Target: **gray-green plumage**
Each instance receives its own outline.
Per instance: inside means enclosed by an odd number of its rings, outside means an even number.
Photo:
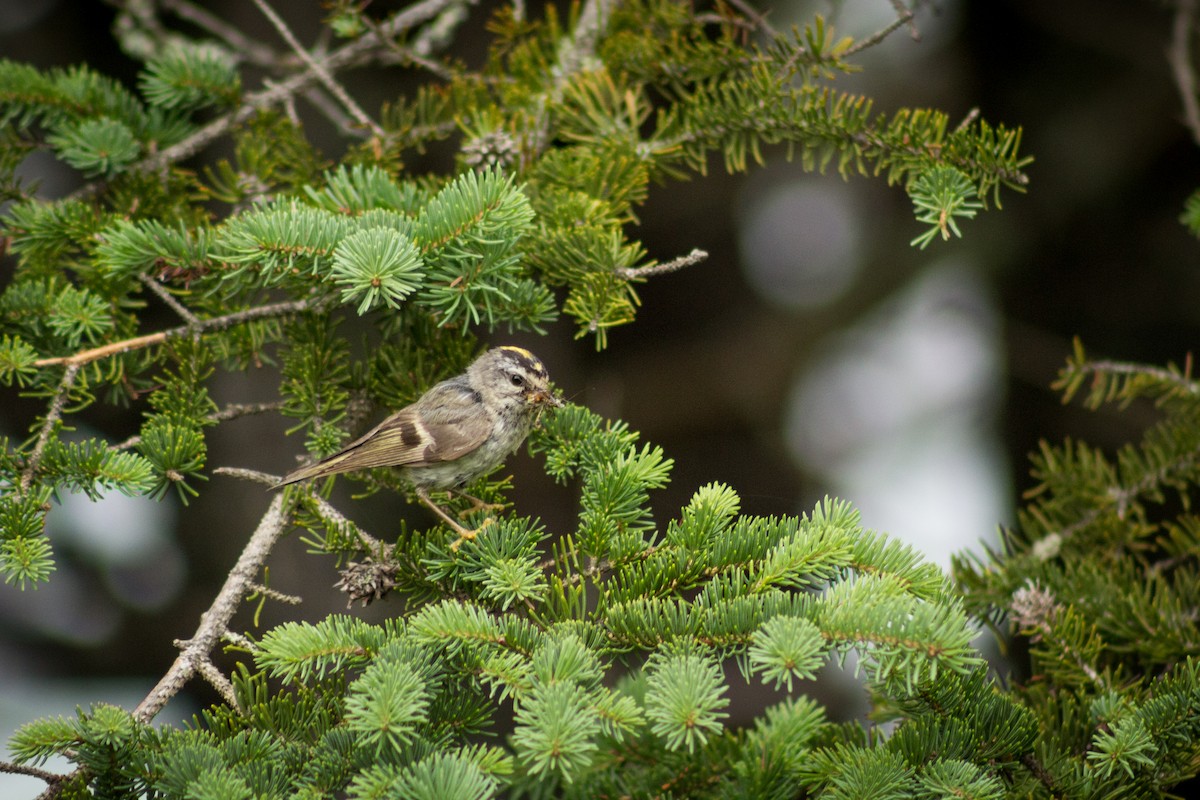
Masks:
[[[562,406],[562,402],[550,393],[547,373],[540,360],[527,350],[515,347],[498,347],[484,353],[461,375],[434,385],[414,403],[400,410],[338,452],[318,462],[287,474],[277,486],[354,470],[388,466],[400,467],[417,490],[456,488],[496,468],[524,442],[542,406]]]

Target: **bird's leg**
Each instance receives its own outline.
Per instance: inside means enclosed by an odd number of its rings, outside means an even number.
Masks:
[[[456,521],[444,510],[431,500],[426,490],[422,488],[416,488],[415,491],[420,501],[424,504],[459,534],[459,538],[451,546],[452,551],[457,551],[464,540],[473,540],[481,530],[493,521],[488,519],[479,529],[472,530],[464,527]]]
[[[505,504],[501,503],[489,503],[481,499],[460,490],[451,490],[456,494],[471,501],[471,507],[458,512],[458,515],[460,519],[478,511],[499,511],[504,509]]]

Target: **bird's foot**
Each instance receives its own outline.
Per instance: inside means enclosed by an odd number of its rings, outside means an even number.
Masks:
[[[454,526],[457,530],[459,534],[459,538],[450,545],[450,550],[456,553],[464,541],[472,540],[487,527],[495,522],[492,518],[486,518],[483,522],[477,529],[472,530],[464,528],[460,526]]]
[[[461,492],[455,492],[460,496],[465,498],[471,501],[471,507],[458,512],[457,516],[462,519],[478,511],[485,511],[490,512],[503,510],[506,504],[500,503],[490,503],[474,496]]]
[[[463,541],[472,540],[485,528],[495,520],[488,518],[476,529],[470,529],[463,526],[429,498],[427,492],[423,489],[417,489],[416,493],[419,499],[448,525],[458,533],[459,537],[451,546],[451,550],[457,552]],[[482,501],[476,501],[481,503],[481,507],[486,506]]]

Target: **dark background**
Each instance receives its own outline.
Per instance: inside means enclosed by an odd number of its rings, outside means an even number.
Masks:
[[[1008,472],[1000,490],[1010,509],[1028,483],[1027,456],[1040,441],[1077,437],[1110,449],[1136,436],[1147,419],[1144,410],[1088,412],[1063,404],[1049,386],[1077,335],[1096,355],[1156,363],[1179,362],[1194,348],[1200,281],[1195,265],[1200,248],[1177,221],[1185,199],[1197,185],[1198,150],[1181,123],[1180,103],[1165,57],[1172,18],[1162,3],[1098,1],[945,3],[922,9],[917,26],[937,32],[915,43],[899,31],[884,46],[908,59],[899,70],[871,51],[862,56],[865,72],[842,82],[873,97],[879,112],[906,106],[937,106],[958,120],[976,105],[985,119],[1024,127],[1023,151],[1034,156],[1028,194],[1003,193],[1003,207],[964,224],[965,238],[916,250],[907,243],[920,232],[903,189],[859,177],[849,182],[870,239],[849,289],[822,307],[784,308],[767,302],[748,285],[739,257],[739,232],[756,191],[799,175],[780,150],[769,153],[769,165],[732,178],[714,161],[707,177],[654,189],[635,231],[653,257],[664,261],[700,247],[711,255],[705,263],[645,284],[637,323],[614,331],[603,353],[560,322],[546,339],[515,337],[541,355],[567,396],[605,415],[621,417],[676,461],[672,484],[653,498],[660,521],[669,518],[700,484],[722,479],[741,491],[746,514],[795,514],[831,491],[819,466],[796,463],[783,439],[791,386],[821,345],[876,312],[938,257],[966,262],[988,291],[1000,373],[983,409]],[[263,490],[216,475],[168,532],[161,569],[152,562],[89,564],[88,548],[57,544],[61,573],[37,592],[0,585],[0,685],[21,686],[49,678],[136,676],[145,688],[173,659],[172,640],[190,634],[269,500]],[[138,66],[120,54],[109,34],[113,10],[99,2],[0,2],[0,52],[4,57],[45,66],[84,63],[133,83]],[[210,466],[240,466],[283,473],[303,447],[277,415],[224,423],[210,438]],[[267,604],[263,625],[296,615],[314,619],[343,608],[331,560],[306,557],[304,544],[292,535],[271,561],[272,586],[305,596],[301,610]],[[552,530],[569,530],[574,519],[573,490],[553,485],[526,454],[513,461],[516,510],[541,516]],[[273,399],[278,379],[272,370],[217,378],[214,391],[219,404]],[[366,528],[384,538],[397,514],[428,521],[397,498],[375,497],[356,507]],[[262,41],[283,46],[249,2],[204,4]],[[853,27],[862,6],[890,7],[886,0],[807,5],[831,15],[840,33],[861,37],[874,30]],[[397,90],[392,76],[346,79],[369,113]],[[312,41],[321,11],[316,3],[277,4],[304,43]],[[481,52],[483,9],[475,9],[456,46],[466,57]],[[139,582],[165,580],[178,569],[178,588],[139,606]],[[5,433],[22,434],[24,402],[5,395]],[[345,145],[317,120],[311,129],[330,158]],[[71,175],[49,172],[42,183],[48,197],[69,192]],[[112,439],[124,438],[133,420],[97,418]],[[770,19],[779,27],[810,15],[779,4]],[[101,639],[80,632],[103,607],[106,633]],[[43,6],[48,10],[25,28],[12,21]],[[359,613],[375,618],[396,612],[384,602]],[[96,694],[85,688],[70,702],[85,702]],[[11,261],[0,266],[0,285],[11,275]],[[964,548],[979,536],[964,532]]]

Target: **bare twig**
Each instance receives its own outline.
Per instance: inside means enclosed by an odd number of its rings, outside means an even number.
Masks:
[[[840,55],[847,57],[853,55],[879,43],[901,27],[906,25],[910,27],[911,35],[914,40],[919,40],[919,33],[915,26],[913,11],[897,0],[892,0],[898,16],[893,22],[871,35],[856,42]]]
[[[314,494],[311,498],[315,503],[317,512],[320,516],[340,527],[349,526],[355,531],[360,541],[364,544],[365,548],[373,552],[379,557],[386,560],[390,555],[391,547],[364,531],[355,523],[351,521],[326,500]]]
[[[340,84],[335,81],[325,65],[318,61],[301,45],[285,22],[265,0],[254,0],[255,4],[268,19],[287,43],[326,88],[359,123],[370,130],[375,136],[381,136],[385,133],[380,126],[370,118]]]
[[[413,37],[408,47],[416,56],[426,57],[437,51],[446,50],[455,40],[456,31],[468,18],[465,4],[451,5],[443,10]]]
[[[42,359],[35,362],[35,366],[42,367],[64,364],[75,367],[103,358],[122,353],[140,349],[164,342],[169,338],[173,332],[188,333],[193,330],[188,325],[180,328],[111,343],[74,354],[70,356],[61,356]]]
[[[261,649],[259,645],[243,634],[233,631],[227,631],[222,636],[223,641],[239,649],[249,653],[257,652]]]
[[[378,61],[382,64],[395,63],[418,66],[428,71],[441,80],[449,81],[453,79],[456,73],[449,67],[431,58],[422,55],[409,48],[395,46],[390,58],[386,55],[381,55]]]
[[[750,20],[738,18],[730,18],[729,16],[714,12],[696,14],[693,18],[694,21],[706,25],[710,24],[715,25],[742,29],[748,31],[755,31],[759,26],[754,22]]]
[[[1200,145],[1200,102],[1197,97],[1196,74],[1192,63],[1191,44],[1196,24],[1196,0],[1177,0],[1175,17],[1173,22],[1171,42],[1167,51],[1167,59],[1170,66],[1180,95],[1183,108],[1183,121],[1196,143]]]
[[[240,710],[235,691],[231,681],[210,661],[204,660],[199,663],[197,669],[198,673],[219,693],[230,708]]]
[[[146,274],[139,274],[138,279],[171,308],[191,327],[195,328],[200,325],[199,319],[185,307],[156,279]]]
[[[429,71],[439,78],[448,81],[454,77],[454,71],[429,57],[431,53],[444,47],[450,36],[451,29],[467,18],[465,12],[459,7],[451,6],[441,12],[437,20],[424,28],[420,34],[407,46],[402,46],[392,37],[386,35],[381,31],[380,24],[368,18],[366,22],[372,28],[380,43],[388,49],[377,57],[380,64],[396,63],[417,65]]]
[[[218,475],[225,475],[264,484],[269,487],[273,487],[279,482],[279,477],[274,475],[254,470],[244,468],[228,467],[217,467],[213,472]]]
[[[770,37],[774,38],[779,36],[779,32],[767,21],[766,16],[751,6],[744,0],[730,0],[730,5],[736,8],[754,24]]]
[[[980,117],[980,111],[979,107],[972,107],[956,127],[953,132],[956,134],[966,130],[971,125]]]
[[[315,87],[303,91],[301,96],[342,133],[348,135],[354,133],[353,122],[350,116],[346,114],[333,98],[329,98],[328,94]],[[289,115],[294,112],[289,110]]]
[[[199,321],[194,325],[187,325],[155,333],[111,343],[70,355],[45,358],[34,362],[34,366],[41,367],[64,365],[77,367],[104,358],[164,343],[170,339],[198,332],[205,333],[224,330],[246,322],[299,313],[312,309],[316,304],[313,300],[306,300],[282,302],[248,309],[222,316]]]
[[[463,4],[464,0],[424,0],[405,8],[380,25],[376,32],[377,39],[369,44],[374,45],[382,43],[382,37],[389,37],[410,29],[441,14],[444,10],[452,6]]]
[[[229,404],[223,409],[209,415],[208,419],[219,422],[247,416],[260,414],[278,410],[283,406],[283,401],[272,401],[268,402],[243,404]]]
[[[630,269],[624,268],[615,271],[619,276],[628,280],[640,280],[677,271],[707,259],[708,253],[698,249],[693,249],[690,253],[670,261],[649,266]]]
[[[9,761],[0,761],[0,772],[27,776],[37,778],[46,782],[52,786],[54,786],[65,780],[67,776],[57,774],[35,767],[27,765],[19,764]]]
[[[915,8],[922,0],[913,0],[912,7],[907,6],[903,0],[891,0],[892,5],[898,16],[903,19],[907,19],[909,25],[911,38],[915,41],[920,41],[920,35],[914,20],[915,16]]]
[[[308,498],[314,504],[316,513],[339,528],[351,528],[365,548],[372,552],[378,557],[385,560],[389,557],[392,547],[371,535],[346,517],[335,507],[326,500],[315,493],[311,493]],[[214,474],[225,475],[264,484],[273,488],[277,485],[279,480],[277,476],[250,469],[230,467],[221,467],[214,470]],[[269,591],[263,587],[263,591]]]
[[[294,605],[300,605],[303,601],[301,597],[284,593],[259,583],[251,583],[248,588],[251,594],[258,594],[285,604]]]
[[[201,617],[200,623],[191,639],[183,643],[182,650],[166,673],[132,713],[139,722],[149,723],[176,694],[199,672],[226,631],[234,614],[253,584],[255,578],[275,544],[287,528],[287,515],[284,508],[284,493],[275,495],[239,558],[209,609]]]
[[[263,43],[250,39],[241,30],[188,0],[160,0],[162,7],[172,12],[177,16],[192,23],[224,41],[235,55],[253,64],[264,67],[278,65],[279,55],[275,50]]]
[[[37,441],[31,453],[25,468],[22,472],[20,484],[22,492],[28,491],[33,475],[39,467],[51,435],[57,423],[60,419],[68,396],[78,374],[79,366],[72,364],[67,367],[60,382],[38,436]]]

